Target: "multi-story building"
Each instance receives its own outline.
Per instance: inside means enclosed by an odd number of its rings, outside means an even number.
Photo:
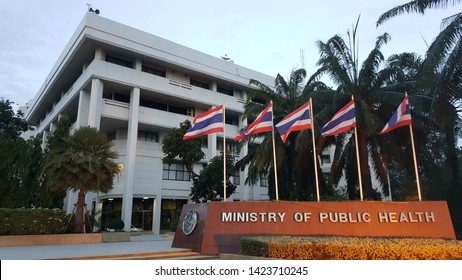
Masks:
[[[36,127],[35,132],[42,133],[44,144],[49,133],[53,132],[61,115],[68,114],[75,130],[81,126],[92,126],[107,134],[114,143],[119,155],[118,162],[122,168],[120,176],[114,181],[114,189],[109,193],[89,193],[86,199],[88,209],[102,209],[104,205],[108,206],[125,221],[126,230],[132,225],[157,233],[169,228],[169,224],[178,214],[179,209],[188,201],[191,184],[189,173],[180,161],[169,166],[162,164],[161,140],[168,132],[186,119],[192,121],[195,116],[221,104],[226,103],[226,145],[229,151],[237,146],[233,139],[241,128],[246,125],[246,120],[242,118],[244,102],[250,89],[249,80],[254,79],[268,85],[274,84],[274,78],[220,58],[214,57],[161,38],[90,13],[83,19],[35,97],[29,102],[25,119]],[[267,178],[262,178],[256,187],[244,184],[246,171],[234,173],[233,181],[238,187],[231,200],[257,200],[268,199]],[[206,157],[203,162],[194,167],[198,172],[202,166],[223,149],[223,133],[208,135],[203,147]],[[69,213],[73,211],[76,194],[69,191],[65,200],[65,208]],[[324,163],[323,170],[329,173],[332,150],[326,150],[321,157]],[[236,156],[238,158],[246,154],[249,148],[246,144]]]
[[[170,130],[186,119],[192,121],[195,116],[220,104],[226,103],[226,145],[232,149],[236,144],[233,139],[246,123],[242,119],[243,103],[249,90],[249,79],[255,79],[269,85],[274,84],[274,78],[222,59],[214,57],[99,16],[89,12],[83,19],[59,58],[34,99],[29,102],[25,120],[36,127],[36,133],[43,133],[43,141],[55,129],[60,115],[65,113],[70,117],[74,129],[88,125],[97,128],[108,135],[114,143],[119,155],[118,162],[123,168],[119,177],[114,182],[114,189],[109,193],[92,193],[87,195],[87,208],[101,209],[103,204],[111,204],[113,210],[121,215],[128,229],[131,224],[158,233],[169,226],[169,222],[189,197],[191,183],[189,174],[181,162],[169,166],[162,164],[161,140]],[[235,174],[233,180],[239,187],[230,199],[237,200],[259,200],[268,198],[264,179],[258,186],[245,186],[245,172]],[[206,155],[205,163],[223,149],[223,133],[209,135],[203,149]],[[72,212],[76,198],[76,194],[68,193],[65,202],[66,211]],[[246,154],[248,147],[244,147],[239,154]],[[202,163],[194,167],[200,171]]]

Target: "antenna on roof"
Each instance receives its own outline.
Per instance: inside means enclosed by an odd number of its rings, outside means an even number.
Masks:
[[[226,61],[230,60],[230,59],[227,55],[226,53],[225,56],[221,56],[222,59]]]
[[[98,9],[92,10],[94,9],[90,6],[93,6],[89,3],[87,3],[88,11],[88,12],[97,14],[98,16],[100,12]]]

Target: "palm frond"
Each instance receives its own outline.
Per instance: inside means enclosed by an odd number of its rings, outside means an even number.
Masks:
[[[381,15],[378,20],[376,24],[378,26],[382,24],[386,21],[392,18],[405,13],[417,13],[424,14],[428,9],[439,8],[445,8],[450,5],[454,5],[458,4],[462,0],[415,0],[405,4],[397,6]]]

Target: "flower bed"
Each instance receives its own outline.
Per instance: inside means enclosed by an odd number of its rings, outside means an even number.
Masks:
[[[299,237],[295,236],[264,236],[260,237],[246,237],[241,240],[242,250],[242,254],[246,255],[280,259],[297,260],[462,260],[462,241],[437,239],[415,238],[368,238],[346,237],[330,237],[308,236]]]

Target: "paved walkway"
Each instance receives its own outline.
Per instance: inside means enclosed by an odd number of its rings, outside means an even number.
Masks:
[[[130,241],[126,242],[105,243],[87,244],[55,245],[34,246],[0,247],[0,260],[34,260],[51,259],[77,257],[96,256],[119,254],[142,253],[153,252],[172,251],[180,249],[171,247],[172,243],[171,236],[148,234],[144,234],[139,236],[131,236]]]

